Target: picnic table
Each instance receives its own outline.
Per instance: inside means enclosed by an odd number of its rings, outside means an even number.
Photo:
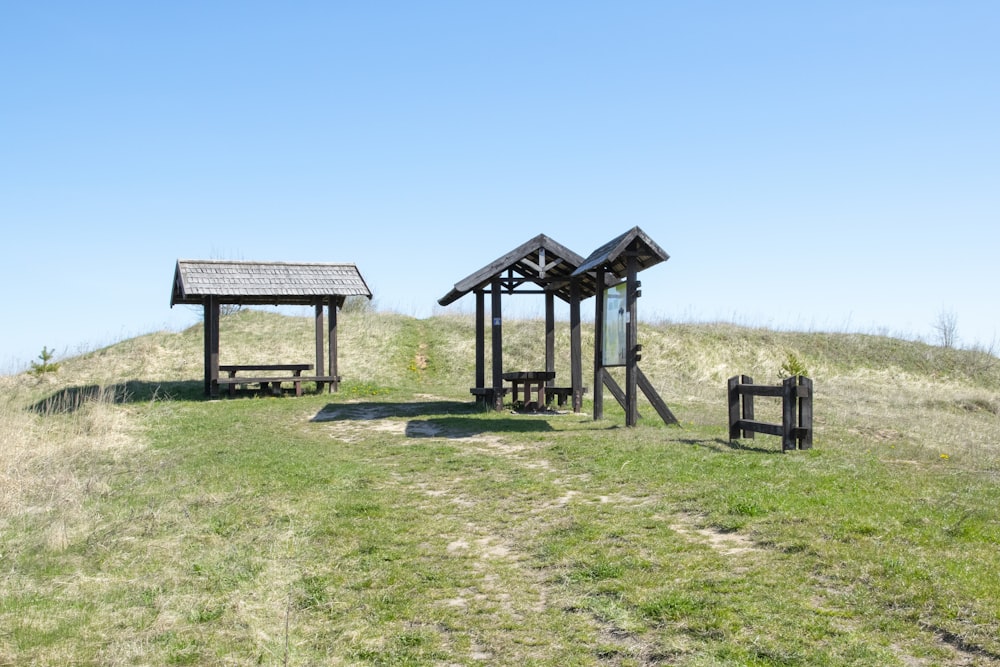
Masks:
[[[219,366],[219,371],[227,373],[228,378],[219,378],[218,383],[228,385],[230,397],[235,395],[236,386],[240,384],[259,384],[262,392],[267,392],[270,386],[274,393],[280,393],[280,386],[282,382],[293,382],[296,396],[302,396],[301,383],[303,379],[302,372],[314,369],[313,364],[242,364],[238,365],[228,364]],[[292,376],[249,376],[237,377],[237,374],[243,372],[263,372],[272,373],[281,372],[292,373]]]
[[[555,378],[555,371],[517,371],[502,373],[502,379],[511,383],[512,387],[512,402],[516,406],[518,402],[519,387],[523,387],[524,393],[524,404],[527,408],[531,404],[529,400],[533,391],[536,393],[535,409],[542,409],[546,405],[545,396],[545,383]]]

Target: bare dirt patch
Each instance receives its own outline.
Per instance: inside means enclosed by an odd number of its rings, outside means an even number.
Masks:
[[[750,538],[735,532],[725,532],[708,527],[698,527],[696,517],[686,514],[682,514],[673,517],[669,527],[677,533],[683,536],[706,544],[722,555],[731,556],[760,550]]]

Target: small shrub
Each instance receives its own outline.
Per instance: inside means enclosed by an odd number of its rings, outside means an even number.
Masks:
[[[783,378],[798,376],[809,377],[809,372],[804,363],[792,352],[788,352],[785,360],[781,366],[779,376]]]
[[[60,365],[52,360],[54,357],[54,351],[47,350],[47,346],[43,346],[43,349],[38,357],[41,363],[35,362],[31,362],[31,367],[29,373],[39,378],[41,375],[58,371]]]

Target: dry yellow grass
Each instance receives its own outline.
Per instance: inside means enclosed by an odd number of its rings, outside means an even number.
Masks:
[[[99,392],[70,406],[32,402],[38,389],[25,375],[17,378],[3,378],[0,392],[5,397],[0,409],[0,520],[10,521],[25,513],[50,517],[47,532],[39,539],[52,549],[63,548],[73,537],[87,533],[89,522],[83,508],[87,495],[103,493],[107,488],[107,482],[97,477],[79,475],[89,467],[81,464],[82,460],[96,453],[111,453],[115,456],[130,456],[143,447],[143,440],[140,431],[127,412],[110,400],[108,392]],[[28,382],[30,387],[17,386]]]

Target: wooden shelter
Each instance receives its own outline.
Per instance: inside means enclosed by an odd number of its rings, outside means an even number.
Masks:
[[[571,390],[573,411],[580,412],[583,397],[580,326],[580,301],[598,292],[593,272],[576,272],[584,258],[543,234],[526,242],[455,284],[454,288],[437,302],[443,307],[471,292],[476,294],[476,371],[475,386],[470,390],[479,400],[496,409],[501,409],[504,394],[501,295],[506,294],[542,294],[545,298],[545,375],[554,375],[555,363],[554,358],[555,328],[554,301],[557,297],[570,305]],[[488,293],[491,298],[492,377],[488,383],[486,377],[485,326],[485,297]],[[554,379],[546,379],[546,392],[555,391]]]
[[[337,311],[349,296],[372,297],[371,292],[355,265],[342,263],[300,263],[215,260],[177,260],[171,295],[171,307],[177,304],[200,305],[204,308],[204,346],[205,394],[214,397],[218,396],[220,383],[219,344],[220,306],[224,304],[241,305],[296,305],[313,306],[315,310],[316,354],[316,375],[297,377],[296,381],[315,381],[321,390],[325,383],[332,392],[338,388],[337,359]],[[328,312],[327,342],[324,347],[324,306]],[[222,381],[233,384],[228,377]]]
[[[581,263],[573,274],[574,279],[581,279],[593,271],[595,285],[607,285],[609,277],[611,283],[618,285],[625,280],[625,300],[623,316],[624,334],[624,360],[612,363],[606,359],[605,337],[606,333],[605,320],[607,313],[605,293],[596,300],[595,319],[594,375],[594,420],[603,419],[603,389],[606,385],[626,411],[626,425],[633,426],[637,423],[637,388],[642,390],[663,420],[669,424],[678,424],[677,420],[638,366],[642,351],[637,339],[637,300],[641,293],[637,273],[669,259],[669,255],[637,226],[600,247]],[[610,365],[625,365],[625,391],[620,388],[605,368]]]

